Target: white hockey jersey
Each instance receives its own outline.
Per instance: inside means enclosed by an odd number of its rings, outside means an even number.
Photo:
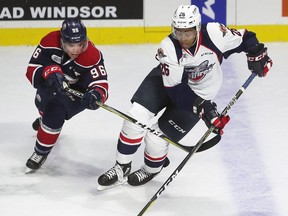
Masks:
[[[219,23],[210,23],[201,26],[202,27],[197,40],[197,45],[189,49],[182,49],[178,41],[171,34],[160,43],[161,54],[157,53],[157,58],[161,65],[164,88],[168,89],[168,94],[174,94],[172,97],[178,98],[187,93],[187,88],[184,87],[178,88],[179,85],[188,85],[192,91],[188,94],[195,93],[194,98],[198,96],[206,100],[210,100],[214,98],[220,89],[222,82],[222,75],[221,64],[224,56],[226,59],[231,53],[247,51],[247,48],[257,43],[258,41],[254,33],[246,31],[245,29],[241,30],[230,29]],[[177,87],[177,90],[173,91],[173,87]],[[182,88],[184,90],[178,90]]]

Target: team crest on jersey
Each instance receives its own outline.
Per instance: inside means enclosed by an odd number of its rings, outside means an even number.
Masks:
[[[188,74],[188,77],[191,81],[196,82],[197,82],[203,79],[206,75],[207,74],[212,70],[215,63],[211,64],[210,65],[208,60],[206,60],[203,62],[198,66],[189,66],[184,68],[184,72]]]
[[[59,64],[61,64],[61,57],[58,56],[53,54],[51,57],[52,60]]]
[[[225,25],[221,24],[219,26],[220,30],[223,34],[223,38],[227,33],[227,29]]]

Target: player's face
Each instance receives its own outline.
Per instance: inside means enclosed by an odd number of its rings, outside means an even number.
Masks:
[[[176,29],[175,27],[175,35],[177,39],[181,45],[183,49],[189,49],[195,42],[197,38],[197,32],[195,28],[185,29]]]
[[[63,44],[63,48],[64,50],[70,58],[74,59],[78,57],[80,53],[81,54],[83,52],[85,44],[86,44],[86,41],[82,42],[76,43],[70,43],[66,42]]]

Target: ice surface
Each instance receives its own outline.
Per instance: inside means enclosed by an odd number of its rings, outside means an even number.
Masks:
[[[25,77],[26,66],[35,47],[22,47],[0,47],[0,75],[1,102],[0,111],[0,215],[6,216],[15,215],[25,216],[32,215],[50,216],[71,215],[92,216],[99,215],[124,216],[137,215],[185,157],[187,153],[173,146],[170,147],[169,157],[171,162],[170,166],[164,169],[154,180],[143,186],[138,187],[122,186],[106,191],[96,191],[98,176],[115,164],[115,154],[117,138],[122,125],[122,118],[102,109],[95,111],[85,111],[66,122],[58,142],[42,168],[35,174],[25,174],[25,163],[33,152],[36,133],[31,129],[31,124],[38,115],[34,102],[35,91]],[[288,128],[288,98],[287,43],[268,43],[268,52],[274,62],[273,68],[265,78],[255,78],[244,94],[230,111],[231,121],[227,126],[223,137],[220,143],[208,151],[194,155],[170,185],[147,211],[145,215],[170,216],[174,215],[219,216],[288,216],[287,202],[288,198],[288,143],[286,135]],[[110,96],[107,104],[124,112],[130,107],[130,98],[148,72],[158,63],[153,59],[158,45],[126,45],[98,46],[104,55],[110,86]],[[247,68],[245,54],[235,54],[223,63],[224,81],[220,93],[215,99],[220,111],[224,108],[250,74]],[[206,129],[204,124],[200,124],[179,142],[186,145],[195,145]],[[143,146],[140,147],[133,162],[133,170],[139,169],[143,162]]]

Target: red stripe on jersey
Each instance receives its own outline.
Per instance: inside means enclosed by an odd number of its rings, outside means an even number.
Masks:
[[[95,85],[95,87],[98,86],[106,90],[107,91],[108,91],[109,85],[107,81],[105,79],[105,82],[101,83],[97,83],[97,85]],[[98,80],[98,82],[99,82],[99,81]]]
[[[135,139],[131,139],[126,137],[121,133],[120,134],[120,138],[123,142],[131,144],[137,144],[137,145],[141,143],[143,138],[143,137]]]
[[[199,49],[202,42],[202,33],[200,30],[199,34],[198,38],[199,36],[197,46],[195,50],[194,54],[198,52]]]
[[[100,52],[94,45],[91,41],[88,41],[88,45],[85,51],[78,56],[74,61],[78,64],[84,67],[90,67],[94,65],[96,65],[100,62],[101,58],[101,54]]]
[[[32,66],[28,66],[26,74],[27,79],[29,80],[32,85],[33,83],[33,77],[35,72],[37,68],[38,67]]]
[[[61,131],[60,131],[57,133],[49,133],[44,131],[42,127],[42,124],[39,128],[37,135],[37,138],[39,142],[47,145],[51,145],[55,144],[59,136]]]
[[[101,96],[101,102],[103,103],[107,100],[108,96],[106,93],[106,92],[103,91],[103,89],[97,88],[94,89],[99,92]]]
[[[108,86],[109,86],[107,82],[105,83],[101,83],[94,86],[93,88],[98,91],[101,95],[101,102],[104,103],[108,98]]]
[[[154,158],[150,156],[145,152],[144,153],[145,158],[147,158],[149,160],[154,162],[159,161],[163,161],[167,156],[167,154],[164,155],[164,156],[156,158]]]

